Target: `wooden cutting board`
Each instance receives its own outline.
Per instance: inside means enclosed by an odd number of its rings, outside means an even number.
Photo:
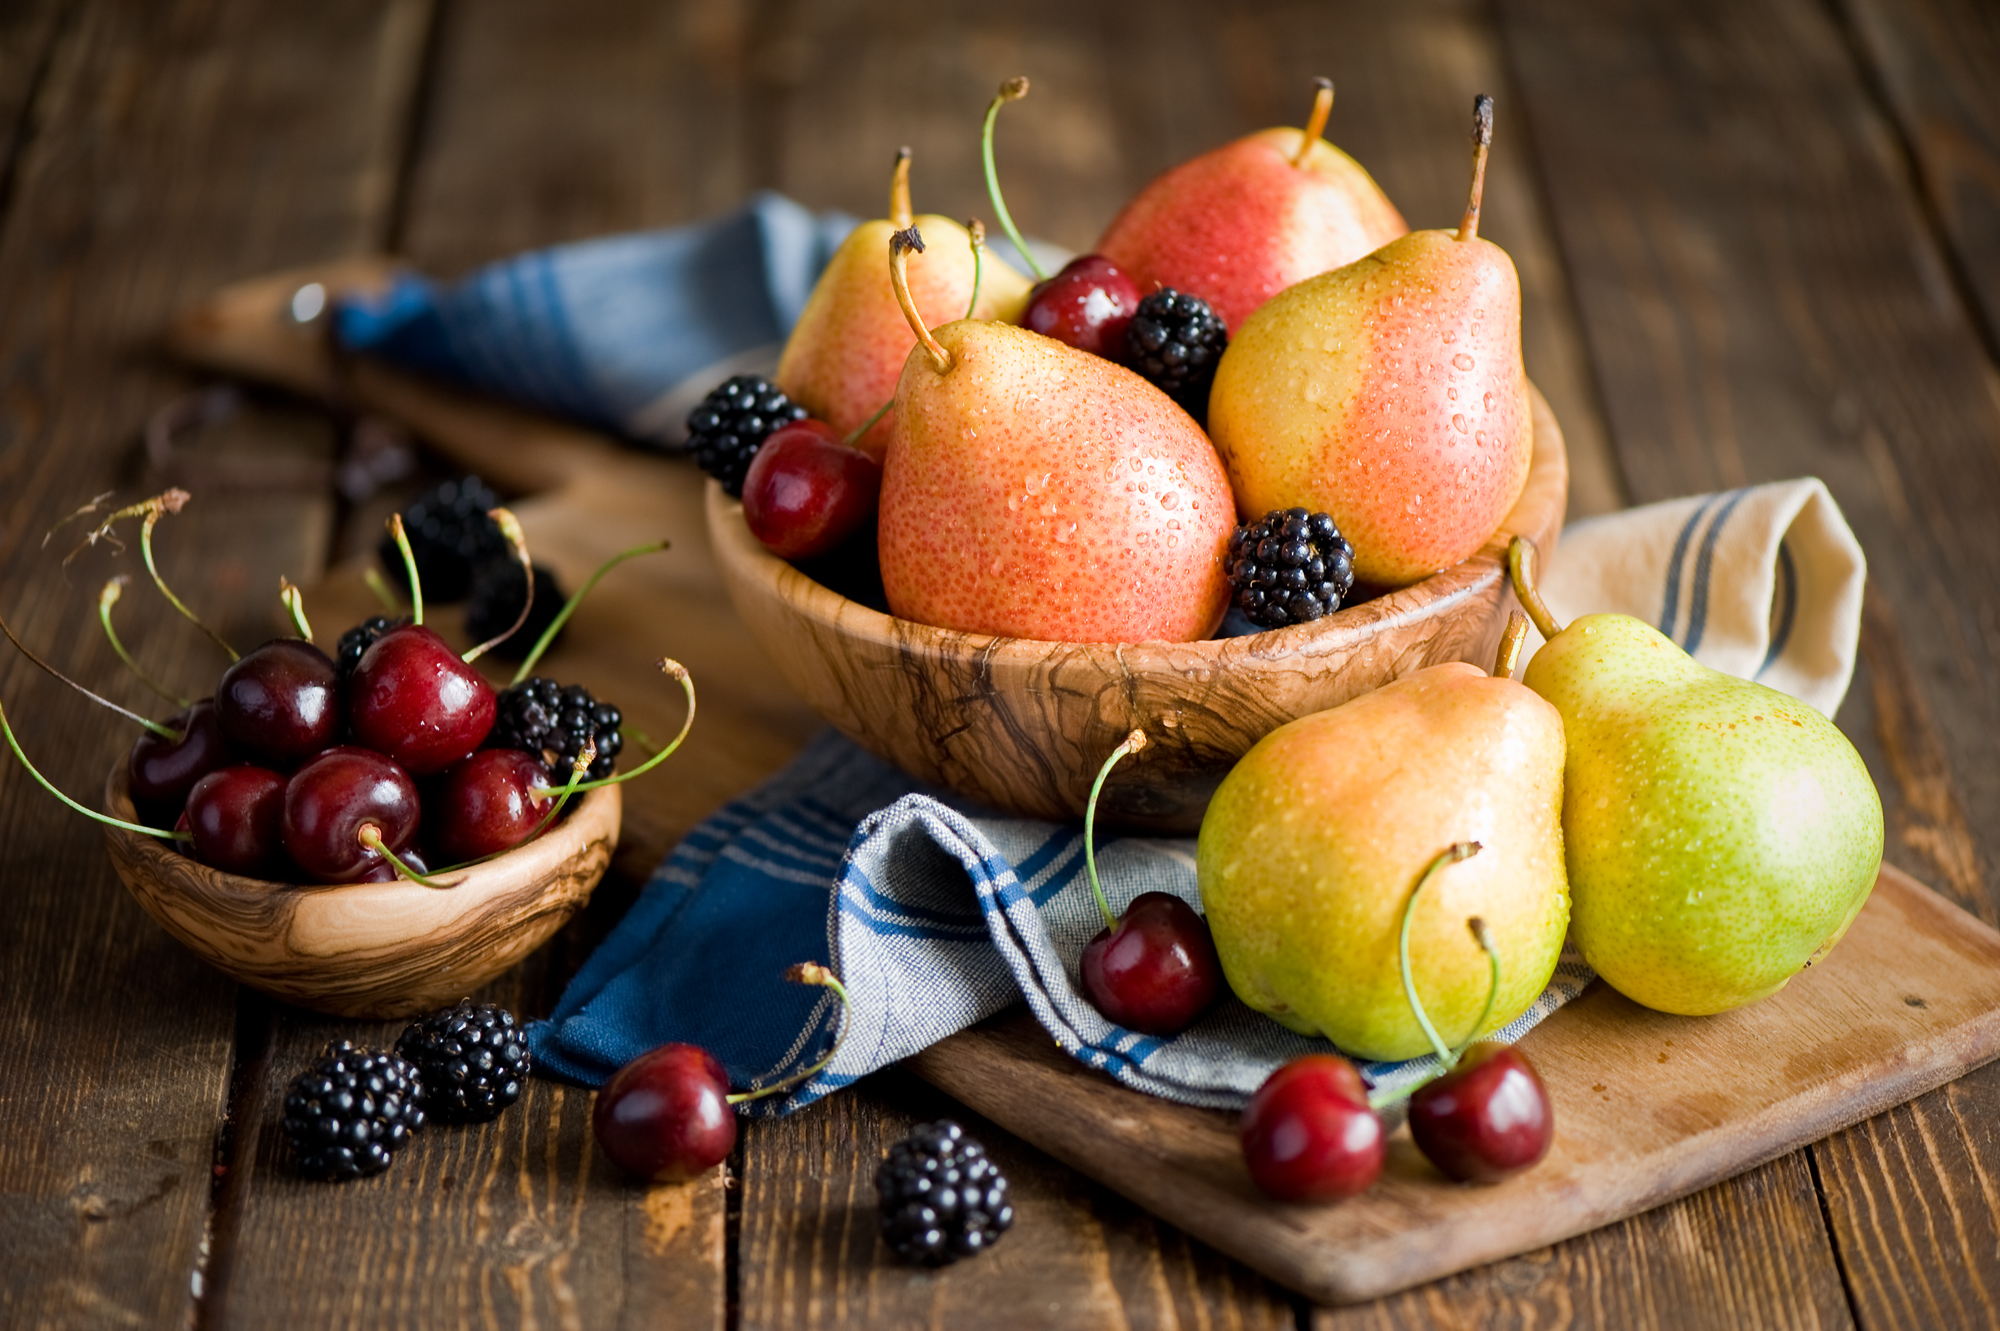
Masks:
[[[1280,1206],[1256,1193],[1240,1160],[1233,1116],[1155,1101],[1071,1060],[1019,1009],[938,1044],[912,1061],[918,1073],[1019,1136],[1262,1272],[1322,1302],[1362,1301],[1572,1236],[1699,1190],[1938,1086],[2000,1054],[2000,934],[1889,867],[1841,946],[1771,999],[1720,1017],[1679,1019],[1644,1010],[1597,983],[1521,1041],[1550,1088],[1558,1124],[1553,1154],[1533,1171],[1494,1188],[1458,1188],[1439,1177],[1399,1131],[1382,1181],[1364,1196],[1332,1206]],[[403,421],[455,462],[509,491],[540,493],[516,506],[535,552],[573,586],[610,552],[667,535],[674,552],[622,567],[581,610],[543,673],[585,683],[659,737],[679,726],[678,694],[653,673],[652,659],[670,654],[689,665],[701,695],[700,720],[670,769],[628,787],[624,864],[642,873],[696,821],[782,764],[818,725],[757,652],[723,597],[702,528],[699,476],[685,464],[638,455],[590,433],[363,364],[336,369],[317,336],[282,317],[292,291],[310,279],[341,287],[379,280],[384,265],[368,262],[271,277],[228,290],[176,327],[171,342],[184,356],[219,369],[346,401]],[[322,624],[346,624],[376,611],[355,567],[334,571],[308,598]]]

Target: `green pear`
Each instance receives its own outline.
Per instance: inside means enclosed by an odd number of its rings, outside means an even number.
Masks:
[[[1196,864],[1202,901],[1227,980],[1243,1002],[1301,1033],[1324,1035],[1350,1055],[1370,1059],[1407,1059],[1432,1049],[1404,996],[1397,947],[1405,906],[1429,863],[1453,842],[1480,842],[1482,854],[1441,870],[1415,906],[1411,924],[1412,975],[1417,992],[1442,1036],[1453,1044],[1471,1036],[1492,986],[1488,961],[1467,925],[1482,918],[1501,965],[1501,984],[1483,1034],[1521,1015],[1547,985],[1560,953],[1569,916],[1560,815],[1563,796],[1563,724],[1555,709],[1517,682],[1454,663],[1426,668],[1345,704],[1283,725],[1255,745],[1221,783],[1200,828]]]
[[[1619,614],[1589,614],[1558,630],[1525,579],[1516,553],[1516,588],[1547,639],[1523,674],[1523,682],[1561,712],[1567,743],[1563,821],[1573,908],[1571,939],[1606,982],[1641,1005],[1682,1016],[1726,1011],[1772,994],[1834,946],[1856,917],[1874,885],[1885,843],[1880,795],[1852,743],[1819,711],[1774,689],[1708,669],[1647,623]]]

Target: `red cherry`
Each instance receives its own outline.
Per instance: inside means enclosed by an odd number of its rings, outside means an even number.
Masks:
[[[1130,903],[1115,928],[1102,930],[1084,948],[1080,967],[1084,988],[1093,1005],[1110,1020],[1129,1029],[1156,1035],[1172,1035],[1186,1028],[1214,1002],[1221,985],[1221,965],[1206,921],[1179,897],[1158,891],[1142,893]]]
[[[382,883],[402,880],[404,876],[395,865],[384,858],[378,858],[359,878],[353,879],[353,883]],[[397,852],[398,856],[409,869],[421,875],[429,872],[428,862],[414,846]]]
[[[1386,1138],[1379,1116],[1368,1106],[1366,1087],[1351,1063],[1339,1056],[1317,1054],[1300,1057],[1275,1071],[1253,1096],[1242,1118],[1241,1137],[1245,1160],[1254,1181],[1265,1193],[1281,1201],[1330,1201],[1356,1195],[1372,1184],[1381,1172],[1386,1154]]]
[[[167,812],[182,806],[197,780],[235,761],[221,732],[213,699],[202,699],[164,723],[181,733],[180,739],[170,741],[146,731],[135,741],[128,758],[129,788],[135,804],[142,810],[157,810],[163,819]]]
[[[655,1048],[622,1067],[598,1094],[593,1113],[594,1134],[606,1155],[629,1172],[654,1182],[683,1182],[705,1172],[726,1158],[736,1140],[736,1117],[728,1099],[727,1077],[721,1065],[710,1052],[690,1044],[672,1043]]]
[[[210,772],[194,784],[185,809],[195,857],[202,863],[229,873],[258,877],[272,873],[283,865],[282,823],[287,779],[277,771],[242,764]]]
[[[1460,1182],[1494,1183],[1534,1165],[1546,1155],[1553,1138],[1553,1111],[1544,1086],[1528,1059],[1514,1047],[1494,1040],[1469,1045],[1453,1069],[1418,1089],[1411,1098],[1408,1113],[1410,1132],[1425,1156],[1446,1176]]]
[[[494,690],[429,627],[405,624],[386,633],[368,648],[350,673],[347,698],[350,723],[355,737],[367,747],[389,756],[411,775],[438,773],[476,750],[491,729],[497,706]]]
[[[275,639],[244,655],[224,672],[213,702],[222,736],[236,749],[274,768],[289,769],[336,741],[341,719],[336,666],[322,650],[300,639]]]
[[[875,516],[881,483],[881,466],[873,457],[844,443],[827,423],[808,418],[773,431],[753,459],[745,477],[742,500],[746,522],[755,536],[781,558],[795,561],[831,551]]]
[[[297,865],[315,880],[334,882],[354,881],[384,857],[361,841],[361,828],[373,825],[383,843],[399,853],[416,833],[420,812],[417,790],[407,774],[394,762],[375,751],[343,745],[325,752],[292,775],[285,791],[282,830],[283,845]]]
[[[1033,287],[1022,323],[1031,330],[1108,359],[1123,361],[1127,327],[1142,298],[1135,281],[1109,260],[1093,253],[1072,260],[1056,274]]]
[[[554,802],[555,792],[549,788],[547,771],[539,757],[517,749],[486,749],[475,753],[449,769],[427,796],[425,808],[427,832],[440,864],[454,864],[505,851],[523,842],[535,830]]]

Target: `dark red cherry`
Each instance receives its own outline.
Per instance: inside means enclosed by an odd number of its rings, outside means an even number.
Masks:
[[[197,781],[188,796],[185,810],[195,858],[211,867],[241,876],[264,877],[283,872],[284,859],[282,825],[287,777],[265,768],[240,764],[210,772]]]
[[[1187,902],[1166,892],[1145,892],[1132,901],[1114,928],[1100,931],[1083,950],[1080,969],[1085,991],[1093,1005],[1109,1020],[1135,1031],[1169,1036],[1183,1030],[1213,1003],[1221,988],[1221,967],[1208,924]]]
[[[351,881],[358,883],[378,883],[399,881],[405,876],[387,858],[379,858],[358,878]],[[403,863],[416,873],[429,874],[429,864],[415,846],[396,851]]]
[[[1299,1057],[1274,1072],[1252,1097],[1241,1122],[1241,1139],[1245,1160],[1254,1181],[1266,1194],[1283,1201],[1329,1201],[1356,1195],[1371,1185],[1381,1172],[1386,1154],[1386,1138],[1379,1116],[1367,1104],[1367,1089],[1352,1064],[1339,1056],[1318,1054]]]
[[[742,497],[746,522],[755,536],[781,558],[791,560],[809,558],[832,550],[875,517],[881,484],[881,467],[873,457],[848,445],[825,423],[814,418],[783,426],[768,437],[751,462],[744,481]]]
[[[648,1051],[620,1069],[598,1095],[592,1115],[597,1142],[608,1157],[627,1171],[652,1182],[683,1182],[705,1172],[726,1158],[736,1142],[735,1112],[728,1102],[727,1074],[712,1054],[695,1045],[672,1043]]]
[[[1073,259],[1056,274],[1033,287],[1022,323],[1030,329],[1088,352],[1114,360],[1123,361],[1127,327],[1142,298],[1135,281],[1105,257],[1092,254]]]
[[[426,832],[439,864],[456,864],[508,850],[526,840],[552,806],[557,793],[549,788],[547,771],[539,756],[515,749],[484,749],[450,768],[427,793],[425,805]]]
[[[1484,1040],[1469,1046],[1453,1069],[1418,1089],[1409,1101],[1408,1118],[1412,1137],[1425,1156],[1446,1176],[1459,1182],[1494,1183],[1534,1165],[1546,1155],[1553,1139],[1553,1112],[1545,1087],[1525,1056],[1509,1044]]]
[[[167,740],[146,731],[132,746],[128,759],[129,788],[135,804],[143,811],[156,809],[163,820],[183,804],[196,781],[234,761],[217,720],[214,699],[202,699],[164,723],[182,734],[178,740]]]
[[[349,745],[328,750],[292,774],[285,791],[282,830],[284,849],[307,875],[322,882],[350,882],[384,859],[378,852],[363,844],[360,833],[363,826],[374,826],[383,842],[398,853],[416,834],[420,814],[418,794],[409,776],[393,761],[379,753]]]
[[[236,750],[272,767],[288,770],[336,741],[342,720],[335,664],[318,648],[300,639],[275,639],[242,656],[224,672],[213,702],[222,735]]]
[[[362,656],[349,675],[347,702],[351,729],[358,742],[391,757],[409,773],[422,776],[440,772],[477,749],[490,730],[497,710],[493,688],[429,627],[407,624],[383,634]]]

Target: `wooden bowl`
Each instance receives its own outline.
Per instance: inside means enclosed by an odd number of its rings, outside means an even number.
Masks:
[[[1526,534],[1552,554],[1566,503],[1567,471],[1561,431],[1541,393],[1531,388],[1534,450],[1525,491],[1495,536],[1472,558],[1409,587],[1348,607],[1318,622],[1243,637],[1187,643],[1078,644],[961,633],[894,618],[834,592],[766,550],[747,529],[740,505],[710,481],[706,505],[711,541],[734,607],[784,677],[823,717],[858,743],[919,779],[1007,813],[1056,820],[1080,817],[1096,771],[1129,730],[1142,727],[1154,743],[1116,768],[1100,801],[1099,817],[1130,830],[1192,834],[1221,778],[1255,741],[1290,719],[1332,707],[1432,663],[1468,661],[1490,667],[1510,602],[1504,552],[1512,534]]]
[[[110,855],[118,874],[142,907],[168,932],[211,964],[241,982],[287,1002],[346,1018],[400,1018],[431,1011],[465,997],[527,956],[584,905],[608,866],[619,835],[622,805],[618,785],[590,791],[538,839],[486,864],[448,875],[457,885],[441,890],[410,882],[321,885],[276,884],[212,870],[153,837],[106,826]],[[136,821],[122,758],[107,781],[106,806],[114,816]]]

